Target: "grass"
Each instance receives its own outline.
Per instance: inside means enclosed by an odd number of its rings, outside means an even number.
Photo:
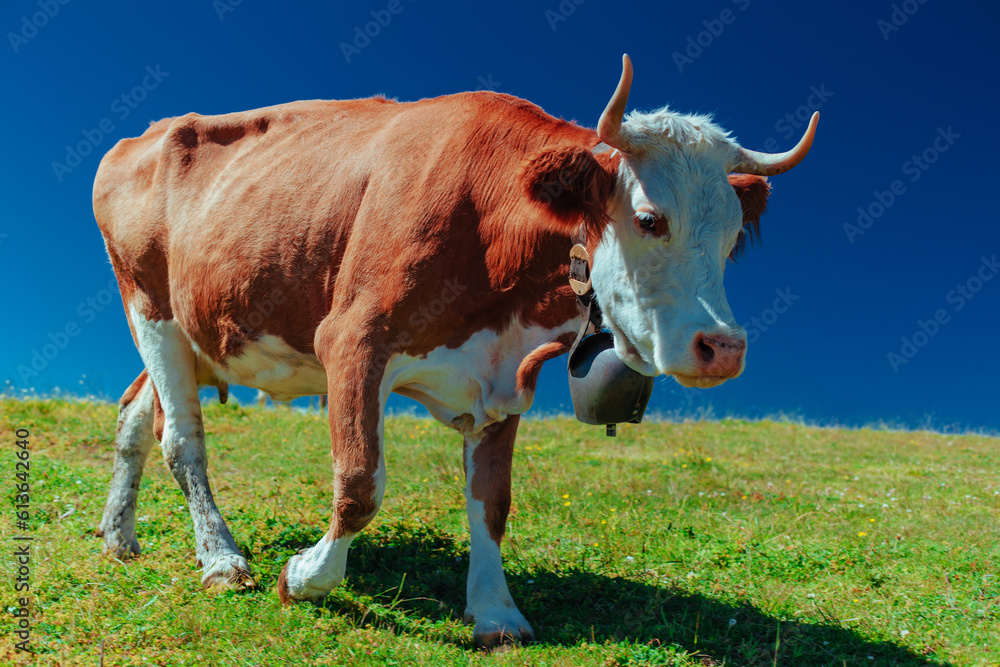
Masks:
[[[1000,665],[1000,477],[1000,440],[988,437],[817,428],[777,422],[650,423],[620,428],[618,439],[604,438],[603,430],[560,418],[523,422],[515,456],[513,508],[504,553],[511,592],[538,635],[537,643],[487,654],[471,650],[471,629],[462,624],[468,549],[463,500],[460,437],[433,421],[403,417],[386,420],[388,488],[381,514],[354,544],[345,581],[321,606],[280,607],[273,590],[286,558],[321,537],[330,520],[331,481],[326,420],[313,415],[213,404],[205,406],[211,476],[220,507],[261,585],[258,591],[210,593],[200,590],[191,524],[179,489],[154,451],[142,483],[139,503],[141,558],[125,563],[101,556],[101,540],[95,536],[110,479],[115,407],[50,399],[0,402],[12,506],[15,428],[32,430],[33,655],[15,652],[9,640],[0,651],[3,665],[679,665]],[[3,604],[10,607],[15,564],[2,557]],[[7,549],[15,533],[11,508],[1,525]],[[6,614],[0,629],[8,639],[13,625]]]

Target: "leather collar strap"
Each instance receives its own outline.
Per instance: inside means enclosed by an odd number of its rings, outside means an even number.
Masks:
[[[569,351],[567,359],[568,364],[578,346],[586,334],[592,323],[595,331],[600,331],[602,324],[602,314],[590,280],[590,258],[585,245],[585,235],[581,225],[580,232],[580,242],[574,245],[570,253],[569,281],[577,297],[577,301],[582,317],[582,324],[577,336]]]
[[[590,263],[591,259],[586,248],[586,236],[584,225],[579,225],[575,244],[570,252],[569,282],[574,292],[577,296],[578,305],[583,319],[580,330],[569,352],[567,359],[571,359],[576,349],[586,334],[591,324],[596,332],[602,328],[602,313],[592,286],[590,278]],[[612,150],[611,146],[603,142],[599,142],[590,151],[596,155]]]

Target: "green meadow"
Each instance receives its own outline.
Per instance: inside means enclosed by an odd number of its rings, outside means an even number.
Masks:
[[[1000,439],[985,436],[818,428],[787,422],[726,420],[620,426],[617,439],[567,418],[523,420],[515,453],[513,508],[503,549],[511,592],[537,634],[532,644],[484,652],[473,650],[471,628],[462,624],[468,552],[459,435],[431,420],[400,416],[386,420],[387,494],[380,515],[354,543],[345,580],[321,605],[280,606],[273,588],[288,556],[316,541],[329,525],[332,490],[326,419],[314,414],[212,403],[204,405],[211,478],[219,507],[250,562],[258,587],[249,591],[203,591],[195,564],[193,531],[182,494],[155,449],[142,482],[138,510],[141,557],[125,562],[103,556],[96,535],[111,474],[116,407],[103,403],[9,399],[0,401],[7,515],[3,520],[3,665],[73,666],[150,665],[529,665],[533,666],[748,665],[1000,665]],[[14,650],[15,535],[31,534],[31,655]],[[15,431],[30,429],[30,530],[15,528]]]

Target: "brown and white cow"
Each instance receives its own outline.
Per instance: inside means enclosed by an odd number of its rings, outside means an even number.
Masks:
[[[532,637],[532,630],[511,599],[502,569],[500,545],[510,504],[510,468],[519,415],[530,407],[541,364],[565,351],[583,321],[567,279],[570,246],[578,235],[585,237],[593,261],[592,283],[622,361],[645,375],[671,374],[684,385],[708,387],[742,373],[746,337],[730,312],[722,286],[724,264],[745,239],[754,235],[770,189],[764,178],[797,165],[811,146],[816,118],[797,147],[782,155],[767,155],[743,149],[708,118],[662,110],[624,115],[632,68],[626,56],[622,79],[595,131],[550,116],[525,100],[489,92],[464,93],[405,104],[383,99],[299,102],[220,116],[187,115],[155,122],[141,137],[121,141],[103,158],[94,187],[94,211],[120,286],[130,328],[146,368],[121,399],[113,479],[101,526],[106,550],[117,555],[139,554],[134,521],[142,467],[155,439],[186,497],[194,525],[203,584],[252,585],[248,565],[215,505],[207,476],[199,386],[235,383],[260,388],[278,400],[328,393],[334,476],[333,516],[328,532],[316,545],[289,559],[276,584],[281,601],[321,599],[343,579],[349,544],[378,511],[384,493],[383,410],[390,391],[414,398],[463,435],[471,548],[466,611],[479,644]]]

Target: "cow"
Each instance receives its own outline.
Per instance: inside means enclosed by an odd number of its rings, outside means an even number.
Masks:
[[[725,263],[758,235],[773,176],[798,165],[812,145],[817,116],[793,150],[777,155],[746,150],[708,117],[663,109],[625,114],[633,67],[624,55],[622,77],[595,130],[547,115],[541,108],[513,96],[483,90],[403,103],[381,97],[343,101],[303,101],[219,116],[186,115],[154,122],[141,136],[122,140],[104,156],[94,182],[93,209],[118,281],[129,326],[145,368],[120,400],[113,475],[100,529],[106,552],[121,557],[140,553],[135,527],[136,500],[144,463],[155,441],[189,504],[203,586],[254,586],[250,569],[217,508],[208,480],[199,386],[239,384],[261,389],[276,400],[327,393],[333,467],[333,517],[323,538],[287,561],[275,585],[281,602],[320,601],[344,578],[349,545],[380,509],[386,482],[383,448],[384,408],[391,391],[414,399],[462,436],[470,552],[466,612],[477,646],[532,639],[534,632],[511,598],[503,573],[500,548],[511,500],[511,461],[520,415],[530,407],[541,364],[567,351],[583,321],[568,275],[570,247],[579,241],[592,257],[591,284],[620,360],[644,376],[672,375],[683,386],[710,387],[741,375],[747,336],[732,315],[722,287]]]

